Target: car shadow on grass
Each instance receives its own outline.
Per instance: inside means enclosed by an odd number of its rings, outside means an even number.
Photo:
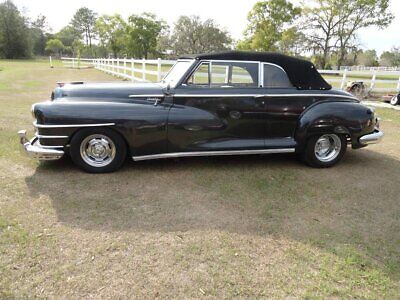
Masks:
[[[400,265],[400,187],[396,178],[400,178],[400,161],[392,157],[370,150],[349,151],[343,161],[332,169],[312,169],[298,162],[294,155],[280,155],[174,159],[136,162],[127,162],[121,171],[109,174],[88,174],[80,171],[67,159],[40,165],[32,176],[25,178],[32,198],[42,195],[48,196],[57,215],[58,221],[68,226],[97,231],[176,232],[215,230],[249,235],[285,237],[314,245],[334,252],[340,249],[358,249],[373,262],[379,263],[391,276],[399,277]]]

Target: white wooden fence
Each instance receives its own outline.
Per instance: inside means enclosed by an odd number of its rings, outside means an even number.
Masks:
[[[160,59],[150,60],[141,59],[117,58],[80,59],[63,57],[62,60],[66,67],[75,68],[81,68],[92,67],[112,75],[133,81],[146,82],[152,82],[160,81],[170,68],[176,62],[173,60],[164,60]],[[400,71],[376,69],[366,70],[319,70],[326,80],[336,88],[345,89],[348,81],[362,81],[367,87],[368,91],[379,92],[393,92],[400,91]]]
[[[65,66],[72,68],[83,68],[92,67],[112,75],[134,81],[146,82],[157,81],[161,81],[161,80],[175,62],[174,60],[163,60],[159,58],[154,60],[136,59],[105,58],[91,59],[87,59],[83,58],[82,59],[61,57],[62,60]]]
[[[347,82],[352,81],[360,81],[364,83],[367,87],[368,91],[377,92],[393,92],[400,91],[400,71],[394,71],[370,70],[360,71],[354,70],[354,71],[345,69],[343,70],[318,70],[328,82],[334,86],[343,90],[347,87]]]

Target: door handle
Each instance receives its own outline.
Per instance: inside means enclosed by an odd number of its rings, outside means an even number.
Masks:
[[[260,95],[256,95],[253,97],[257,99],[262,98],[266,96],[264,95],[258,94]]]

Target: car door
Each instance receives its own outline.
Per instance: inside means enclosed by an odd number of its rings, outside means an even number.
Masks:
[[[266,130],[266,139],[265,143],[267,148],[278,147],[288,147],[295,146],[294,135],[299,117],[304,110],[315,101],[314,97],[307,96],[304,92],[298,91],[291,83],[284,69],[274,64],[266,63],[262,63],[262,83],[263,87],[262,92],[263,96],[262,98],[265,104],[267,129]]]
[[[238,150],[264,149],[265,145],[266,121],[263,99],[258,99],[259,87],[259,62],[219,61],[202,61],[188,79],[175,89],[174,97],[168,120],[168,152],[175,152]]]

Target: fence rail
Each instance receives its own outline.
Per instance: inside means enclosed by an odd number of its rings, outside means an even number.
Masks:
[[[114,58],[102,58],[94,59],[80,58],[82,59],[62,57],[63,65],[72,68],[83,68],[92,67],[112,75],[133,81],[146,82],[156,82],[161,80],[175,62],[174,60],[164,60],[160,59],[148,60],[144,59]],[[336,88],[346,89],[348,81],[363,81],[367,86],[368,91],[375,92],[393,92],[400,91],[400,70],[385,68],[364,69],[356,69],[350,70],[346,69],[336,70],[319,70],[323,77]]]
[[[176,61],[157,59],[153,60],[139,59],[102,58],[94,59],[89,59],[83,58],[82,59],[61,57],[64,66],[72,68],[84,68],[91,67],[112,75],[134,81],[146,82],[159,81],[165,76],[169,69]]]

